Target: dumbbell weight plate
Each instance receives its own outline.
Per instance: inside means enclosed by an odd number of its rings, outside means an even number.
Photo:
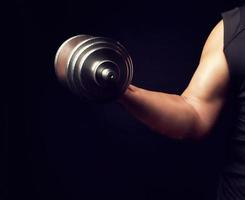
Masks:
[[[55,61],[55,66],[57,77],[63,82],[74,92],[90,100],[102,102],[116,99],[119,96],[125,91],[132,79],[133,73],[133,67],[131,58],[124,47],[119,43],[107,38],[95,37],[84,35],[80,35],[67,40],[67,41],[62,44],[57,53]]]

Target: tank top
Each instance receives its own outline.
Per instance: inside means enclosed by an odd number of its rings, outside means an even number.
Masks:
[[[243,7],[238,7],[223,13],[222,14],[224,25],[224,52],[229,68],[231,83],[231,89],[234,96],[236,113],[235,117],[234,124],[232,131],[229,135],[229,140],[228,155],[226,163],[221,177],[219,186],[218,191],[218,200],[245,200],[245,6],[241,6]]]

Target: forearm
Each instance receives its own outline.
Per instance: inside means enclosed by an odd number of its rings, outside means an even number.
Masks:
[[[194,137],[198,136],[199,132],[199,118],[193,107],[188,103],[184,97],[177,95],[150,91],[139,88],[131,85],[127,90],[120,100],[120,103],[132,114],[141,121],[147,125],[154,130],[169,137],[174,138],[181,138]]]

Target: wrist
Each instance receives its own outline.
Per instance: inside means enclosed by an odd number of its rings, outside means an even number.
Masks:
[[[129,85],[128,87],[123,94],[119,97],[118,102],[123,104],[124,103],[128,101],[140,88],[137,87],[132,85]]]

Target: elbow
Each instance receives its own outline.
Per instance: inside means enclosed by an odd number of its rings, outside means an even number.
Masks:
[[[211,133],[211,128],[209,127],[207,127],[203,124],[205,123],[200,122],[196,122],[193,129],[188,133],[186,134],[185,135],[184,139],[194,140],[195,141],[199,141],[203,140],[208,137]]]
[[[205,139],[210,135],[211,131],[197,131],[195,132],[194,132],[185,138],[186,139],[197,141],[200,141]]]
[[[206,126],[197,118],[196,118],[192,120],[192,123],[188,123],[190,124],[188,126],[172,127],[168,129],[167,130],[165,126],[158,126],[152,127],[153,131],[170,138],[172,139],[179,140],[183,140],[200,141],[204,139],[210,135],[212,129]]]
[[[171,138],[173,139],[182,140],[196,141],[196,142],[204,140],[210,133],[210,132],[194,131],[191,132],[179,134],[177,133],[178,134],[173,134]]]
[[[201,141],[205,139],[210,135],[211,131],[201,130],[192,130],[188,132],[180,132],[172,133],[170,137],[171,139],[182,140],[196,141],[195,142]]]

